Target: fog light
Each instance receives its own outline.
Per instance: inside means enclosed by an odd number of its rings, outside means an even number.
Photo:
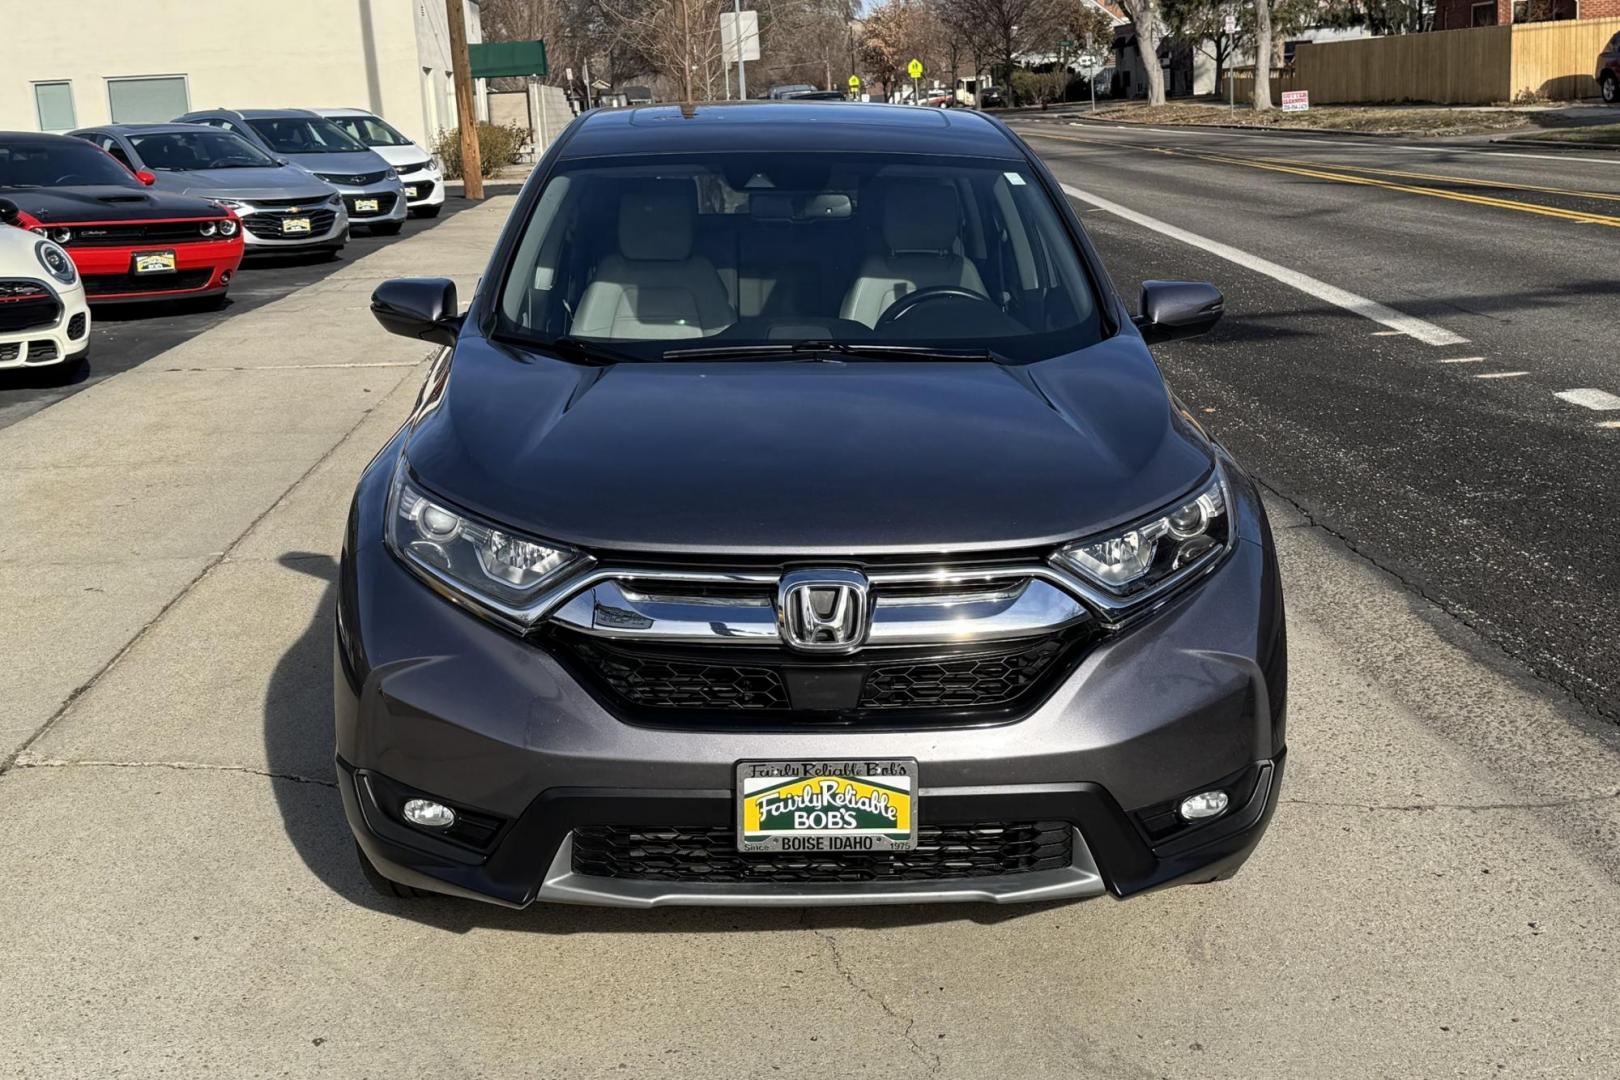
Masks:
[[[436,829],[443,829],[453,825],[456,819],[455,812],[449,807],[430,800],[417,798],[408,800],[403,806],[403,815],[409,821],[419,826]]]
[[[1213,790],[1196,794],[1183,799],[1177,809],[1181,819],[1191,822],[1212,818],[1224,813],[1228,806],[1229,798],[1226,792],[1221,790]]]

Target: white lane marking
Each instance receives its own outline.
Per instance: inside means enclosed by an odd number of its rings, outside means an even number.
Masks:
[[[1474,376],[1476,379],[1490,379],[1511,378],[1525,376],[1531,373],[1527,371],[1513,371],[1509,372],[1500,372],[1484,373]]]
[[[1446,364],[1457,364],[1482,362],[1485,358],[1482,356],[1472,356],[1474,357],[1443,358],[1440,362]]]
[[[1266,276],[1432,346],[1440,347],[1464,344],[1467,339],[1427,321],[1403,314],[1389,307],[1226,244],[1193,233],[1067,184],[1061,187],[1068,195],[1149,229]]]
[[[1380,337],[1391,336],[1399,336],[1402,332],[1393,330],[1384,330],[1372,332],[1370,336]]]
[[[1620,420],[1614,421],[1602,421],[1597,423],[1596,426],[1603,429],[1620,429]]]
[[[1596,388],[1578,388],[1554,393],[1556,398],[1593,410],[1600,411],[1620,410],[1620,396]]]

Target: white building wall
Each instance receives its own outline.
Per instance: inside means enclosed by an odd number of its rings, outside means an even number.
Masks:
[[[448,37],[442,0],[211,0],[59,0],[28,5],[27,18],[5,19],[0,32],[0,130],[40,130],[33,83],[66,81],[71,87],[75,127],[111,122],[108,81],[128,77],[171,76],[183,78],[184,97],[190,108],[361,107],[377,112],[413,139],[426,142],[430,134],[423,83],[424,55],[430,56],[439,79],[448,91]],[[481,40],[476,3],[467,0],[469,41]],[[418,22],[432,20],[436,8],[438,36],[424,46]],[[453,124],[453,91],[447,116]]]
[[[453,80],[447,12],[444,0],[407,0],[413,5],[413,22],[417,45],[417,75],[422,114],[422,129],[430,137],[438,131],[454,129],[457,122],[457,111]],[[482,42],[480,14],[475,0],[464,0],[463,8],[469,45]],[[479,119],[488,120],[484,80],[474,80],[474,96]]]

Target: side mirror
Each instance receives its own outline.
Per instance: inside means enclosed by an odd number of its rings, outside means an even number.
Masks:
[[[400,278],[386,281],[379,285],[372,294],[371,311],[379,323],[391,333],[447,346],[454,345],[463,323],[454,282],[446,278]]]
[[[1209,283],[1150,280],[1143,283],[1141,291],[1140,313],[1133,321],[1148,344],[1154,344],[1198,335],[1206,332],[1218,322],[1224,310],[1224,296]]]
[[[156,184],[158,179],[155,173],[145,169],[142,169],[135,172],[136,179],[146,186],[152,186]]]
[[[8,199],[0,199],[0,223],[8,225],[17,226],[20,220],[20,209],[17,204]]]
[[[277,165],[285,167],[291,164],[288,158],[278,157],[274,159]]]

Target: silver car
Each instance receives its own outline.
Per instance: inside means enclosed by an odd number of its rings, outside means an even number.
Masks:
[[[204,124],[236,133],[271,156],[287,160],[334,186],[340,192],[352,226],[363,226],[376,234],[391,235],[399,232],[408,213],[405,189],[395,170],[386,161],[325,118],[303,109],[255,110],[216,109],[189,113],[176,119],[178,123]]]
[[[144,172],[156,188],[208,198],[232,208],[242,220],[248,253],[304,251],[338,252],[349,239],[349,218],[341,196],[334,187],[298,167],[272,157],[236,134],[193,124],[125,124],[88,128],[71,133],[107,151],[138,176]]]

